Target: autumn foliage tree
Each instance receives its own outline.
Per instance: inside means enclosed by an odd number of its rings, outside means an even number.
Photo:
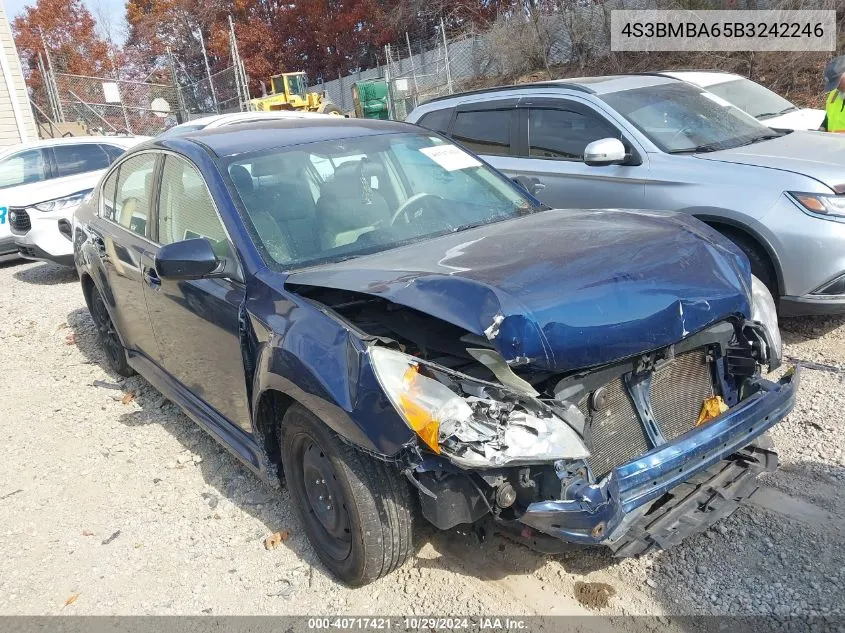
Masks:
[[[95,21],[89,10],[83,5],[81,0],[38,0],[34,5],[25,7],[24,12],[13,20],[12,25],[15,42],[22,61],[28,85],[38,100],[43,94],[43,80],[38,69],[38,53],[44,53],[44,44],[48,47],[54,71],[93,76],[101,76],[114,70],[115,61],[108,43],[97,35]]]

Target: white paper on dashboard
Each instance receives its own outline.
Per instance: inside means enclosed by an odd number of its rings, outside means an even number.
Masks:
[[[454,145],[447,144],[421,148],[419,151],[435,162],[447,171],[452,171],[481,166],[481,162]]]

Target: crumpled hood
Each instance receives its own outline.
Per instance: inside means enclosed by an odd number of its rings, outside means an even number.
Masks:
[[[695,155],[699,159],[764,167],[808,175],[832,188],[845,184],[845,139],[843,135],[816,131],[796,131],[777,138],[763,141],[746,146]]]
[[[348,290],[377,296],[431,315],[485,337],[509,363],[553,371],[564,371],[602,364],[672,344],[714,322],[730,315],[749,315],[750,277],[748,261],[726,240],[690,216],[643,211],[589,210],[554,210],[496,223],[335,264],[325,265],[290,274],[285,283]]]

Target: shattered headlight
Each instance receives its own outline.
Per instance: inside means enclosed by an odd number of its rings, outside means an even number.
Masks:
[[[782,342],[778,322],[776,305],[772,296],[765,284],[757,278],[752,275],[752,299],[751,306],[752,310],[751,319],[761,324],[769,335],[770,355],[773,367],[779,365],[782,357]]]
[[[534,463],[568,459],[585,459],[589,453],[576,431],[539,400],[518,394],[493,384],[482,382],[387,348],[372,347],[370,351],[373,368],[387,396],[408,425],[430,449],[463,467],[494,467],[524,463]]]

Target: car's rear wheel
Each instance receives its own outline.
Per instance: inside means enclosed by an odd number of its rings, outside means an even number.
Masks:
[[[283,469],[294,508],[308,538],[322,562],[337,578],[352,586],[361,586],[387,574],[401,565],[412,552],[412,508],[410,491],[407,483],[395,467],[367,456],[339,439],[329,428],[311,413],[299,405],[293,405],[286,413],[282,422],[280,443]]]
[[[98,290],[94,287],[91,291],[91,314],[95,325],[109,365],[119,376],[129,377],[136,373],[128,364],[125,350],[114,326],[104,301]]]

